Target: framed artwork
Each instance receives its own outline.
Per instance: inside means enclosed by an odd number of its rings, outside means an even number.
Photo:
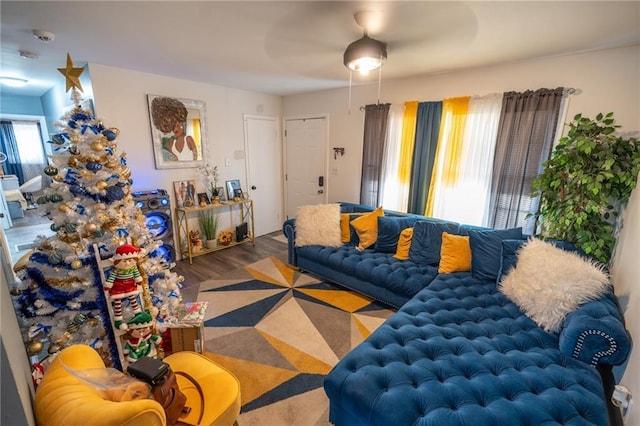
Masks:
[[[152,141],[156,166],[157,169],[189,168],[203,166],[204,162],[203,157],[207,142],[206,113],[206,103],[202,101],[153,95],[147,95],[150,120]]]
[[[209,204],[211,203],[207,194],[208,193],[198,193],[197,195],[198,201],[198,205],[205,204]]]
[[[176,201],[177,206],[182,208],[197,207],[196,200],[195,180],[187,180],[185,181],[175,181],[173,182]]]
[[[216,187],[217,191],[218,191],[218,195],[221,202],[226,200],[224,188],[222,187]]]
[[[236,179],[237,180],[230,180],[226,181],[227,197],[230,201],[231,200],[237,195],[235,195],[235,191],[238,190],[241,192],[240,181]]]

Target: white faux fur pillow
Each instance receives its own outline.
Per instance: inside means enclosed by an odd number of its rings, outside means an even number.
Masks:
[[[518,250],[516,266],[502,279],[499,288],[506,296],[519,306],[522,311],[546,331],[556,333],[560,331],[565,316],[587,301],[596,300],[608,290],[609,280],[601,265],[587,260],[575,253],[563,250],[541,240],[533,238]]]
[[[297,209],[295,226],[296,230],[295,246],[318,245],[336,247],[342,246],[340,226],[340,204],[325,204],[323,205],[315,205],[301,206]]]

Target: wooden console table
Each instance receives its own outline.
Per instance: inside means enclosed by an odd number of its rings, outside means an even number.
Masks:
[[[238,201],[230,201],[218,204],[213,204],[202,207],[179,207],[175,209],[177,222],[177,235],[180,253],[182,258],[188,257],[191,265],[193,257],[210,253],[219,250],[245,243],[250,242],[255,246],[254,220],[253,204],[253,200],[242,200]],[[189,238],[189,218],[197,216],[198,212],[209,210],[219,211],[221,215],[226,209],[229,214],[231,227],[246,222],[248,234],[247,238],[241,241],[233,241],[227,245],[217,245],[213,248],[203,248],[195,254]],[[236,224],[233,217],[239,215],[241,220]],[[196,226],[195,229],[200,229]]]

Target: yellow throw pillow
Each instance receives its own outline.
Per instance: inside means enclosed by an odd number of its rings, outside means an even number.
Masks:
[[[396,253],[393,257],[399,260],[409,260],[409,253],[411,245],[411,242],[413,234],[413,228],[406,228],[402,230],[398,240]]]
[[[341,213],[340,218],[340,223],[341,239],[342,243],[348,243],[351,241],[351,237],[350,220],[352,216],[358,215],[362,215],[365,213]]]
[[[358,250],[363,250],[375,244],[377,239],[378,227],[378,223],[377,221],[379,216],[385,216],[382,207],[378,207],[377,209],[351,221],[351,226],[353,226],[359,238],[359,243],[357,247]]]
[[[469,237],[450,234],[446,232],[442,232],[441,257],[438,269],[438,273],[442,273],[463,272],[470,271],[471,267],[471,251],[469,241]]]

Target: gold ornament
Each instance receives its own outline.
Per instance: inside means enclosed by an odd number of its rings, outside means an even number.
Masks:
[[[34,291],[38,289],[38,285],[35,281],[31,281],[29,284],[29,286],[30,290]]]
[[[94,327],[98,325],[99,323],[99,321],[95,318],[92,317],[87,320],[87,324],[90,326]]]
[[[80,163],[80,161],[78,157],[70,157],[68,161],[68,163],[69,167],[76,168]]]
[[[82,263],[79,259],[74,259],[71,263],[71,267],[74,269],[79,269],[83,266]]]
[[[31,356],[39,354],[42,351],[43,347],[43,343],[39,341],[31,341],[28,345],[27,350],[29,355]]]
[[[98,152],[103,150],[104,148],[104,146],[101,140],[97,140],[91,143],[91,147],[93,150]]]
[[[97,230],[97,225],[93,223],[87,223],[84,227],[85,231],[91,233]]]
[[[53,180],[57,182],[61,182],[63,181],[63,177],[59,175],[56,175],[52,177]]]
[[[17,287],[12,287],[10,291],[10,294],[13,296],[19,296],[22,292],[22,290]]]
[[[58,210],[63,213],[65,213],[69,211],[70,209],[70,207],[66,204],[62,203],[58,206]]]
[[[101,190],[104,189],[105,189],[109,186],[108,185],[106,181],[100,181],[96,183],[96,187]]]
[[[74,67],[73,62],[69,53],[67,53],[67,62],[65,68],[58,68],[58,71],[64,75],[66,79],[66,92],[67,92],[74,87],[78,89],[82,92],[83,91],[81,83],[79,78],[85,68],[79,67]]]

